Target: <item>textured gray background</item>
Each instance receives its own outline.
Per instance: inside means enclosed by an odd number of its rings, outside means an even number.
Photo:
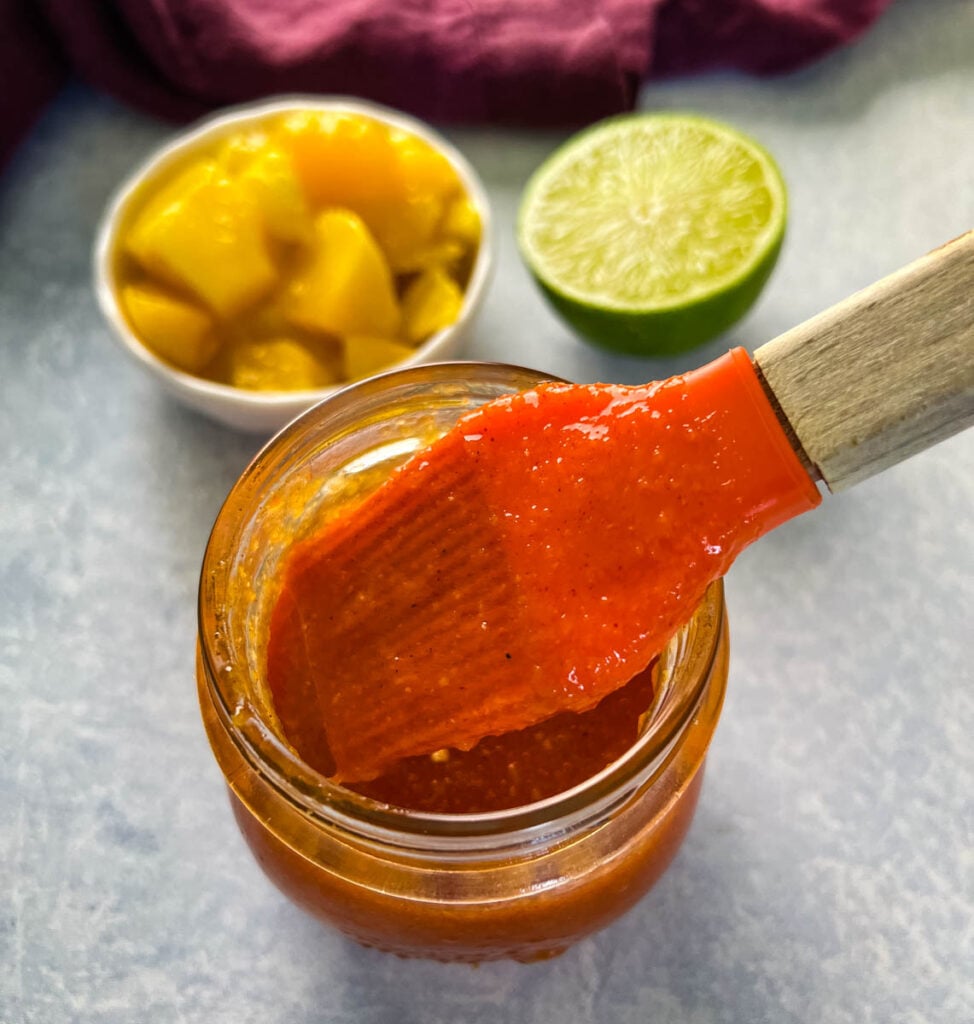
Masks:
[[[29,1022],[497,1022],[935,1022],[967,1024],[974,1018],[973,696],[971,627],[974,434],[954,439],[782,528],[743,556],[728,578],[733,634],[732,679],[698,818],[672,870],[624,920],[549,964],[470,967],[404,962],[356,947],[296,911],[262,878],[237,833],[198,719],[193,688],[194,599],[201,550],[220,501],[257,444],[173,406],[116,351],[98,319],[89,286],[89,249],[96,220],[114,184],[171,130],[76,88],[46,115],[0,184],[0,1022]],[[974,224],[974,6],[963,0],[914,0],[898,3],[861,43],[798,75],[764,83],[724,75],[646,88],[643,105],[700,109],[749,129],[777,155],[790,185],[793,217],[781,263],[759,305],[731,335],[696,356],[700,362],[732,343],[757,344]],[[451,134],[483,174],[497,208],[501,264],[469,355],[531,364],[574,379],[645,380],[676,367],[601,356],[573,339],[548,313],[519,264],[511,234],[516,201],[528,174],[561,137],[457,130]]]

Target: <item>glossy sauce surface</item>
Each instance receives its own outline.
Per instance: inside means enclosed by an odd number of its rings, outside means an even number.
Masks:
[[[419,755],[402,760],[370,782],[348,784],[348,788],[394,806],[433,813],[482,813],[522,806],[559,794],[585,781],[626,752],[640,734],[642,722],[655,696],[652,665],[584,714],[564,712],[527,729],[484,738],[468,752],[445,748],[430,755]],[[335,770],[324,733],[310,734],[306,709],[283,692],[274,696],[285,732],[305,762],[328,776]]]
[[[639,387],[549,384],[489,404],[462,418],[454,429],[408,462],[358,507],[294,549],[288,560],[282,592],[271,620],[267,673],[283,718],[288,699],[308,717],[300,728],[327,740],[339,780],[373,780],[398,760],[446,748],[469,749],[483,738],[533,726],[563,712],[585,713],[645,668],[743,548],[769,529],[818,503],[818,493],[785,439],[742,351],[690,375]]]

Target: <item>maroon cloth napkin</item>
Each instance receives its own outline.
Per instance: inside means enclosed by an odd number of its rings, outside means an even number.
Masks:
[[[786,72],[809,62],[863,31],[891,0],[0,0],[0,68],[5,79],[2,102],[12,108],[0,121],[0,156],[14,144],[67,68],[92,84],[150,113],[181,121],[212,108],[280,92],[329,92],[364,96],[436,121],[573,127],[631,107],[642,79],[725,67],[758,74]]]
[[[30,0],[0,0],[0,169],[17,142],[29,128],[39,112],[60,88],[66,74],[64,59],[41,13]]]

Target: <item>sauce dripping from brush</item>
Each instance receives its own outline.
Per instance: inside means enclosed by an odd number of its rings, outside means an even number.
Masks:
[[[435,814],[487,813],[525,805],[557,795],[589,779],[625,753],[641,735],[643,719],[653,705],[655,693],[655,663],[581,715],[564,711],[536,725],[483,739],[468,751],[443,748],[430,755],[417,755],[400,760],[372,781],[346,784],[349,789],[393,806]],[[319,717],[308,715],[308,708],[284,694],[276,702],[284,731],[305,763],[329,776],[335,768]]]

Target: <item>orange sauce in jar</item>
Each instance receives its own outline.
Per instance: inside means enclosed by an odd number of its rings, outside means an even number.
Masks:
[[[328,750],[299,690],[286,691],[268,684],[267,623],[281,592],[282,567],[294,542],[312,533],[333,504],[359,501],[369,488],[347,478],[352,466],[381,464],[382,450],[401,462],[411,449],[400,440],[414,428],[438,430],[493,395],[521,390],[538,379],[527,370],[469,365],[418,367],[339,395],[279,434],[232,490],[213,530],[201,577],[198,687],[206,733],[223,772],[242,833],[268,877],[295,902],[359,942],[403,955],[472,962],[502,958],[534,960],[551,956],[630,909],[666,869],[687,832],[700,790],[704,757],[720,712],[727,672],[728,644],[721,585],[717,582],[656,663],[585,714],[561,714],[521,731],[485,739],[465,753],[454,750],[404,759],[372,781],[340,786],[329,779]]]
[[[403,759],[374,780],[345,785],[364,796],[398,807],[440,814],[466,814],[492,812],[534,803],[554,796],[584,782],[625,753],[638,739],[643,721],[653,702],[653,675],[651,666],[609,695],[592,710],[579,714],[564,712],[526,729],[485,738],[468,751],[445,748],[427,756],[421,755]],[[305,762],[326,775],[332,775],[334,766],[316,716],[301,704],[301,696],[285,689],[274,692],[275,705],[285,733]]]

